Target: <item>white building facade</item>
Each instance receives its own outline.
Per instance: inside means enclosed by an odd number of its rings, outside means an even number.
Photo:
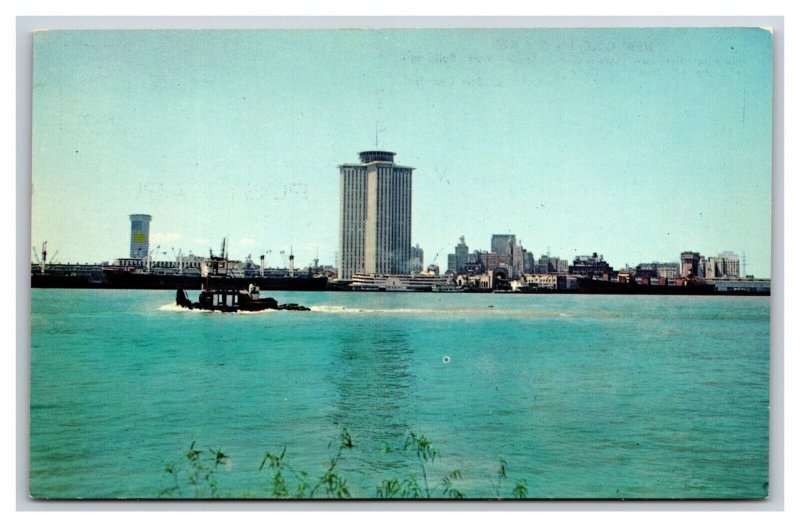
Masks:
[[[409,274],[412,256],[411,245],[412,168],[394,164],[395,153],[384,151],[364,151],[359,154],[361,163],[340,165],[340,210],[339,279],[351,280],[354,273],[381,274]]]

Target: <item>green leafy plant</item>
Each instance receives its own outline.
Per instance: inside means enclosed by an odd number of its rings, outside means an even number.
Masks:
[[[277,499],[306,499],[320,497],[344,499],[352,497],[352,493],[341,469],[340,464],[346,453],[355,448],[353,439],[346,427],[341,429],[335,451],[323,474],[316,479],[310,478],[307,472],[294,469],[287,460],[287,449],[285,445],[279,453],[265,452],[258,471],[270,470],[271,474],[269,479],[268,496]],[[462,499],[466,496],[456,487],[463,479],[462,472],[459,468],[449,471],[432,488],[428,481],[437,471],[434,466],[439,454],[425,435],[409,430],[403,441],[402,449],[396,450],[407,456],[412,456],[411,467],[417,466],[418,472],[407,474],[401,478],[384,479],[375,489],[375,496],[384,499],[407,499],[430,498],[434,495],[454,499]],[[182,471],[178,464],[172,463],[165,465],[164,473],[170,482],[158,496],[185,497],[182,485],[187,485],[195,498],[218,497],[219,487],[217,477],[220,465],[227,465],[229,458],[221,449],[203,451],[193,441],[183,456],[186,467]],[[501,457],[493,482],[495,499],[501,499],[504,484],[508,479],[508,463]],[[528,494],[527,481],[521,478],[516,480],[510,496],[516,499],[526,499]],[[387,443],[381,450],[385,453],[394,452]],[[246,492],[247,497],[258,497],[257,493]]]
[[[320,490],[324,490],[326,498],[350,498],[351,494],[347,482],[337,470],[337,466],[345,451],[354,448],[352,438],[345,427],[340,433],[338,450],[330,461],[324,474],[319,477],[315,485],[311,487],[308,480],[308,473],[304,471],[297,471],[285,461],[286,447],[278,455],[267,452],[262,460],[259,471],[263,470],[265,466],[272,470],[270,496],[274,498],[294,498],[298,499],[313,498]],[[294,491],[290,493],[286,475],[294,480],[295,484]]]
[[[518,479],[512,492],[514,499],[523,499],[527,498],[527,481],[524,479]]]
[[[310,495],[313,499],[315,492],[320,488],[324,488],[327,498],[350,498],[351,496],[346,480],[336,471],[336,467],[342,456],[344,451],[354,448],[352,439],[347,429],[343,428],[340,434],[338,449],[336,455],[332,458],[326,471],[315,486],[311,490]]]
[[[500,487],[503,480],[507,479],[506,468],[507,465],[505,460],[501,457],[499,460],[500,464],[497,473],[497,478],[495,486],[495,496],[500,499]]]
[[[207,452],[195,448],[196,442],[192,441],[184,456],[188,466],[185,473],[186,480],[195,498],[210,497],[217,497],[218,489],[217,475],[219,467],[225,463],[230,458],[220,449],[215,450],[211,449]],[[170,463],[165,466],[164,473],[170,477],[170,485],[161,491],[159,496],[181,496],[181,483],[180,470],[176,464]]]
[[[457,469],[452,471],[447,475],[443,478],[442,482],[444,494],[445,495],[455,499],[463,499],[464,497],[463,493],[462,493],[454,487],[454,481],[462,479],[460,470]]]
[[[496,474],[497,477],[495,485],[495,495],[497,499],[501,499],[501,488],[502,482],[508,479],[507,474],[507,463],[505,459],[501,457],[499,460],[499,467]],[[527,481],[524,479],[518,479],[515,483],[515,485],[512,490],[512,496],[516,499],[525,499],[527,496]]]
[[[383,480],[376,490],[377,497],[385,499],[396,498],[431,498],[431,488],[429,484],[429,471],[432,467],[438,454],[431,442],[425,435],[409,431],[405,438],[403,446],[403,452],[412,453],[416,458],[422,478],[422,487],[419,483],[415,475],[409,475],[401,480],[396,479]],[[453,470],[440,481],[443,496],[459,499],[464,498],[464,494],[455,487],[455,482],[463,478],[460,470]],[[389,448],[385,447],[383,452],[390,452]]]

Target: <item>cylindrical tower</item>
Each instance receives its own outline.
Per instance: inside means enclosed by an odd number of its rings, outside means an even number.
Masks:
[[[149,250],[149,227],[152,216],[145,214],[133,214],[129,216],[131,223],[130,254],[130,258],[143,258],[147,257]]]

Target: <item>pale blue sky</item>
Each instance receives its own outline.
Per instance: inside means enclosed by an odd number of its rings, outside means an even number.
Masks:
[[[229,235],[232,258],[272,251],[267,263],[280,265],[279,251],[293,246],[299,264],[306,266],[318,251],[322,263],[332,263],[338,243],[338,164],[357,161],[358,151],[375,148],[375,126],[380,123],[379,148],[397,152],[397,163],[415,166],[412,239],[442,265],[462,233],[471,249],[488,249],[492,233],[513,233],[537,256],[546,251],[565,258],[598,251],[615,267],[649,261],[676,261],[683,249],[714,255],[726,250],[746,253],[748,274],[770,276],[772,38],[764,29],[652,29],[115,31],[52,31],[36,33],[34,45],[32,239],[37,245],[46,240],[62,261],[100,261],[128,255],[130,213],[152,214],[151,237],[171,254],[170,246],[203,255]]]

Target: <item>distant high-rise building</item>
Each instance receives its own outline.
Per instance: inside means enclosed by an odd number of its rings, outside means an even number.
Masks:
[[[524,256],[523,272],[526,274],[531,274],[535,273],[535,261],[533,252],[525,251]]]
[[[511,254],[513,249],[516,245],[516,236],[512,234],[493,234],[491,240],[491,252],[498,254]]]
[[[511,264],[510,259],[510,255],[503,254],[503,255],[494,252],[480,251],[477,255],[484,271],[489,271],[501,266],[510,267]]]
[[[456,255],[451,253],[447,255],[447,267],[446,271],[456,273],[458,268],[456,260]]]
[[[738,254],[728,251],[726,251],[719,254],[718,258],[722,261],[722,269],[723,275],[730,278],[735,277],[737,278],[741,276],[740,269],[740,260]]]
[[[424,252],[422,248],[421,249],[418,243],[416,246],[410,248],[410,258],[409,271],[412,273],[418,273],[424,269]]]
[[[706,264],[705,275],[706,278],[738,278],[740,275],[740,267],[738,255],[730,251],[721,253],[716,257],[709,257]]]
[[[133,214],[129,216],[131,224],[130,253],[130,258],[144,258],[148,256],[149,252],[149,226],[153,216],[146,214]]]
[[[534,272],[538,274],[567,274],[569,271],[569,261],[555,256],[544,255],[539,258],[534,268]]]
[[[455,246],[455,252],[448,255],[448,270],[457,273],[462,273],[465,271],[467,263],[469,263],[469,249],[465,242],[465,238],[463,235],[459,237],[459,244]]]
[[[524,256],[525,250],[520,243],[517,243],[515,239],[511,248],[512,250],[511,258],[512,266],[512,277],[516,278],[523,274],[524,260]]]
[[[709,257],[706,261],[705,271],[703,276],[706,278],[714,278],[718,276],[722,277],[723,273],[722,270],[723,266],[722,262],[718,258],[714,257]]]
[[[354,273],[408,274],[410,268],[411,254],[411,238],[412,168],[394,164],[395,153],[384,151],[365,151],[359,153],[360,163],[340,165],[340,211],[339,278],[349,280]]]

